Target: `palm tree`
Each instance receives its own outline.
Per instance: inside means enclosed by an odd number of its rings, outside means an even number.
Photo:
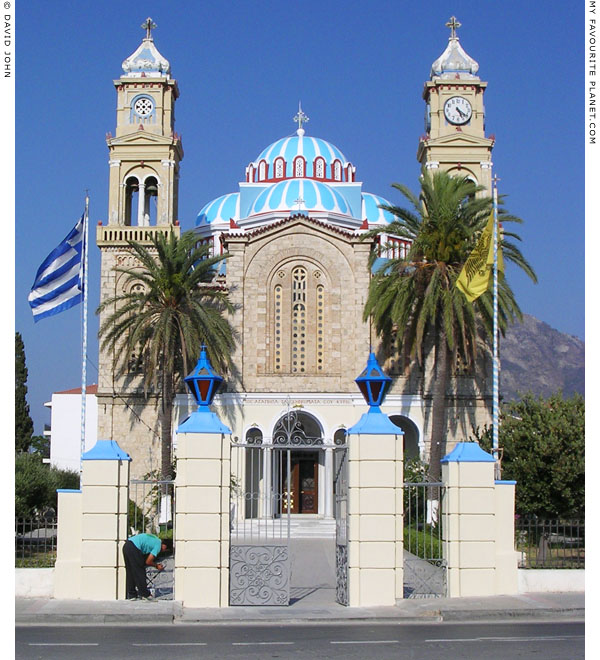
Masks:
[[[164,479],[171,477],[171,443],[173,400],[178,388],[197,360],[201,346],[206,345],[209,357],[217,369],[224,370],[229,364],[234,342],[234,335],[226,314],[234,309],[225,291],[215,283],[216,267],[227,255],[209,257],[207,245],[197,245],[198,237],[192,232],[186,232],[179,238],[172,232],[167,236],[158,233],[148,246],[133,242],[128,243],[140,264],[130,268],[114,268],[126,276],[123,292],[102,302],[96,313],[108,311],[108,316],[102,321],[99,332],[103,350],[112,349],[114,353],[116,374],[120,376],[132,371],[142,371],[145,395],[152,388],[160,396],[161,456],[161,474]]]
[[[475,363],[478,347],[493,335],[493,298],[489,289],[471,304],[454,284],[468,256],[475,246],[488,220],[493,205],[492,198],[477,195],[484,189],[465,177],[454,177],[445,172],[430,173],[425,170],[421,177],[421,190],[418,197],[402,184],[393,184],[411,203],[412,209],[389,206],[383,206],[397,218],[387,226],[367,232],[363,238],[371,238],[380,233],[410,241],[411,245],[405,257],[387,260],[376,271],[371,281],[364,313],[365,321],[371,316],[377,335],[393,342],[405,364],[409,359],[421,366],[431,346],[434,352],[434,370],[431,394],[432,399],[429,476],[431,481],[440,481],[440,461],[444,453],[447,424],[446,394],[451,376],[459,365],[469,370]],[[504,334],[507,324],[522,316],[513,293],[504,277],[500,277],[498,289],[498,314],[500,331]],[[515,263],[535,282],[536,274],[511,239],[521,240],[516,234],[503,230],[500,242],[505,260]],[[502,224],[523,221],[499,208],[498,217]],[[374,251],[371,258],[371,266],[377,256]]]

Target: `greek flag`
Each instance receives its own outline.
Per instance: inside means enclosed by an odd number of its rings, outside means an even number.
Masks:
[[[46,317],[54,315],[78,304],[83,301],[84,277],[83,273],[85,242],[85,229],[86,219],[85,212],[75,226],[62,242],[49,254],[38,269],[35,280],[28,298],[36,322]]]

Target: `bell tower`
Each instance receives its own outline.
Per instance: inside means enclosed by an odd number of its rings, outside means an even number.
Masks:
[[[149,245],[157,233],[180,233],[178,217],[178,191],[179,169],[183,154],[181,139],[175,132],[175,102],[179,95],[177,83],[170,75],[170,63],[158,52],[151,34],[156,26],[150,17],[142,24],[145,34],[139,47],[122,64],[123,74],[114,83],[117,94],[116,123],[115,135],[107,134],[109,154],[109,195],[107,223],[97,226],[96,239],[101,252],[100,303],[124,293],[125,277],[116,267],[135,267],[137,262],[128,241]],[[113,352],[100,350],[98,385],[98,437],[118,440],[120,446],[134,458],[133,476],[139,476],[160,465],[160,443],[158,429],[157,396],[144,396],[140,373],[117,374]],[[109,313],[107,309],[100,317],[101,324]]]
[[[425,126],[426,133],[420,140],[417,155],[419,162],[428,170],[439,169],[469,177],[487,189],[487,194],[492,194],[491,154],[495,139],[485,137],[485,119],[484,94],[487,84],[476,75],[479,68],[479,64],[465,52],[459,41],[457,30],[461,25],[453,15],[445,25],[451,29],[448,45],[443,53],[432,65],[430,79],[424,84],[423,97],[426,103]]]

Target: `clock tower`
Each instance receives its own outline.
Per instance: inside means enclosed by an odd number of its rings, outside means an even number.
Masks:
[[[454,16],[446,25],[451,29],[448,46],[439,58],[432,64],[430,80],[425,83],[423,97],[426,103],[425,128],[426,134],[421,138],[417,153],[417,159],[427,170],[441,169],[457,175],[467,176],[486,188],[488,194],[492,194],[491,154],[495,139],[485,137],[485,120],[484,95],[487,84],[476,75],[480,65],[463,50],[456,32],[461,25]]]
[[[137,50],[122,63],[123,74],[114,83],[117,94],[116,124],[115,135],[107,134],[109,154],[109,198],[107,223],[97,226],[96,238],[101,254],[101,278],[100,303],[124,293],[127,277],[116,268],[133,268],[138,263],[129,245],[129,241],[149,245],[158,233],[180,233],[178,218],[178,192],[179,168],[183,155],[181,140],[175,131],[175,102],[179,95],[177,83],[170,75],[170,65],[153,44],[152,31],[156,26],[149,17],[142,26],[146,34]],[[158,428],[158,397],[152,393],[146,396],[143,390],[141,374],[133,371],[122,373],[118,372],[114,352],[100,348],[97,400],[98,400],[98,438],[118,438],[119,445],[135,459],[135,478],[160,466],[160,440]],[[101,325],[111,311],[107,309],[100,316]]]

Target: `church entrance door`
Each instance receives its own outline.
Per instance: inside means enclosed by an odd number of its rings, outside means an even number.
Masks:
[[[290,461],[290,514],[318,514],[318,469],[319,463],[317,451],[292,451]],[[287,484],[287,465],[284,464],[283,484]],[[287,513],[287,497],[283,496],[284,513]]]

